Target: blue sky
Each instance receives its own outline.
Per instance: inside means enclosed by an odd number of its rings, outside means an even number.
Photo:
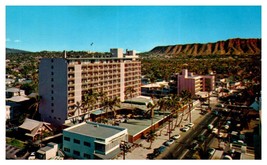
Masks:
[[[72,50],[79,51],[77,50],[108,52],[110,48],[114,48],[133,49],[139,52],[148,51],[156,46],[193,43],[201,43],[214,42],[231,38],[261,38],[261,6],[86,6],[6,6],[6,47],[32,51],[37,51],[48,50],[55,51]]]

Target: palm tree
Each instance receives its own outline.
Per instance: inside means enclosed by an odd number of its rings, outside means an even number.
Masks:
[[[84,113],[88,113],[88,117],[90,120],[90,114],[91,112],[94,108],[97,102],[97,100],[98,94],[92,91],[88,91],[88,93],[86,93],[83,97],[83,103],[85,107],[84,108]]]
[[[149,107],[150,116],[149,114],[151,121],[151,127],[153,124],[154,113],[154,109],[155,109],[157,105],[153,103],[149,102],[147,106],[148,109]]]
[[[180,95],[187,104],[188,102],[189,115],[188,113],[187,120],[189,116],[189,121],[191,124],[191,109],[192,99],[192,95],[189,91],[185,90],[184,90],[182,91],[181,91]]]
[[[157,135],[156,135],[154,131],[150,130],[150,132],[147,138],[147,142],[150,142],[150,146],[146,149],[151,149],[153,143],[156,138]]]
[[[75,112],[78,111],[78,118],[80,117],[81,112],[83,111],[84,108],[84,105],[81,100],[81,102],[78,102],[78,100],[74,106],[74,114]],[[79,120],[79,119],[78,120]]]
[[[119,97],[115,97],[110,101],[109,106],[110,109],[113,113],[113,118],[115,121],[116,115],[116,111],[115,107],[120,107],[120,98]]]
[[[129,86],[131,87],[127,87],[125,91],[126,98],[129,99],[129,98],[132,99],[133,98],[133,94],[137,91],[133,88],[135,87]],[[131,109],[132,107],[132,100],[131,102]]]
[[[33,104],[28,108],[30,109],[34,108],[34,111],[31,118],[33,119],[38,111],[39,107],[42,97],[38,95],[34,96],[36,97],[33,97],[34,101]]]

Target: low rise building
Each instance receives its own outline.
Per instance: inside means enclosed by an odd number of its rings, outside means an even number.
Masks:
[[[47,146],[40,148],[36,153],[36,158],[39,159],[44,159],[46,160],[54,158],[57,156],[58,146],[58,144],[51,142],[47,144]]]
[[[123,141],[127,141],[128,135],[128,129],[115,126],[107,125],[99,123],[91,122],[84,122],[79,124],[72,126],[63,130],[63,150],[67,156],[74,158],[81,159],[111,159],[117,156],[120,152],[120,143]]]

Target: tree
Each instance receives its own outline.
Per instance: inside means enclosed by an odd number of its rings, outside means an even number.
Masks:
[[[80,119],[79,119],[81,116],[80,115],[84,108],[84,104],[81,102],[83,101],[79,102],[78,103],[78,100],[74,106],[74,115],[77,110],[78,114],[78,119],[80,122]]]
[[[130,96],[131,100],[133,98],[133,94],[137,91],[133,88],[135,87],[129,86],[131,87],[127,87],[125,91],[126,98],[129,99]],[[132,107],[132,100],[131,102],[131,109]]]
[[[38,95],[37,94],[34,98],[33,96],[33,102],[34,100],[33,104],[28,108],[31,109],[32,109],[33,107],[34,111],[31,118],[33,119],[38,111],[39,109],[39,107],[42,97]]]
[[[90,114],[93,109],[94,109],[97,102],[97,100],[98,94],[96,93],[92,90],[89,91],[85,94],[83,96],[83,103],[85,107],[84,108],[84,113],[87,113],[88,114],[88,118],[90,118]]]
[[[147,108],[149,108],[151,123],[151,130],[152,130],[154,115],[154,111],[157,106],[157,104],[153,102],[154,103],[149,102],[147,106]],[[153,131],[155,131],[154,128]]]
[[[187,119],[189,116],[189,121],[191,124],[191,111],[192,99],[192,95],[189,91],[185,90],[181,91],[180,95],[185,102],[188,103],[189,115],[188,113]]]

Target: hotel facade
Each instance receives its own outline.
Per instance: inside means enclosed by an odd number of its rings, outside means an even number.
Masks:
[[[177,94],[179,94],[182,92],[180,91],[186,90],[190,92],[193,96],[197,94],[199,92],[206,92],[213,91],[215,88],[215,76],[213,75],[195,75],[191,72],[187,72],[189,71],[187,69],[183,69],[182,72],[182,74],[178,74],[177,77]]]
[[[119,97],[121,102],[125,100],[125,92],[128,87],[132,87],[135,91],[132,95],[133,97],[141,95],[141,64],[134,50],[130,51],[126,50],[126,54],[123,54],[123,51],[120,47],[115,49],[110,49],[110,55],[101,57],[89,58],[67,58],[65,53],[63,58],[45,58],[41,59],[39,67],[39,95],[42,97],[39,108],[39,112],[43,121],[49,122],[55,125],[63,125],[65,122],[82,115],[86,115],[85,112],[79,110],[71,115],[69,114],[75,110],[75,104],[82,101],[82,98],[84,94],[91,90],[95,92],[102,92],[106,93],[107,97],[111,99],[115,97]],[[100,101],[95,105],[94,109],[100,108]]]

